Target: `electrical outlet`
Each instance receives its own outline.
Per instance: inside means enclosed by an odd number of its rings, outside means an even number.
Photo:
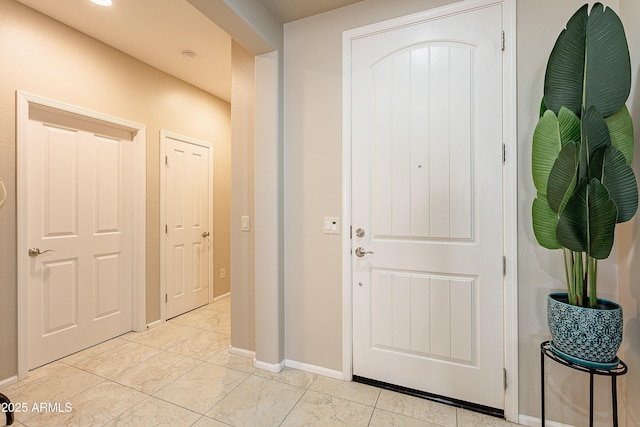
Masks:
[[[220,271],[220,278],[223,279],[226,277],[226,270],[225,268],[221,268]]]

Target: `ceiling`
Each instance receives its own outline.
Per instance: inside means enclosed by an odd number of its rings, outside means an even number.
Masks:
[[[262,0],[265,5],[278,17],[281,22],[285,23],[290,22],[343,7],[352,4],[357,3],[364,0]]]
[[[229,35],[201,13],[186,0],[114,0],[111,7],[97,6],[87,0],[19,0],[17,1],[107,44],[154,67],[189,83],[229,102],[231,98],[231,39]],[[254,0],[263,2],[281,22],[286,23],[362,1],[357,0]],[[186,51],[193,52],[193,57],[182,52]]]

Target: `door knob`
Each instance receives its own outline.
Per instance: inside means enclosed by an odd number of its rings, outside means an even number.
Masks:
[[[211,234],[207,231],[205,232],[203,232],[201,236],[204,238],[208,237]]]
[[[53,250],[50,250],[40,251],[40,249],[36,247],[34,248],[32,248],[28,249],[28,254],[30,257],[34,257],[45,253],[48,252],[53,252]]]
[[[362,257],[366,254],[374,254],[374,252],[368,251],[361,247],[357,247],[355,251],[356,256],[361,257]]]

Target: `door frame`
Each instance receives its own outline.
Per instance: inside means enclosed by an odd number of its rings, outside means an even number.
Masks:
[[[343,88],[342,180],[343,208],[342,246],[343,356],[343,380],[352,381],[353,371],[353,357],[352,256],[351,224],[352,212],[352,181],[351,100],[351,42],[356,39],[423,21],[427,21],[500,3],[503,7],[504,53],[503,60],[503,139],[505,158],[503,165],[503,217],[504,255],[505,259],[503,331],[504,337],[504,366],[507,376],[507,386],[505,393],[504,415],[507,420],[517,422],[519,414],[518,399],[518,300],[517,277],[517,158],[516,39],[516,0],[466,0],[449,5],[357,28],[343,33],[343,70],[342,74]]]
[[[211,234],[211,246],[210,255],[208,259],[208,270],[209,274],[208,287],[208,303],[213,302],[214,296],[214,287],[215,279],[213,273],[213,264],[214,244],[216,236],[213,231],[213,197],[214,199],[213,186],[214,182],[213,143],[186,136],[166,130],[161,130],[160,135],[160,241],[160,297],[161,317],[159,323],[166,321],[166,239],[167,235],[165,231],[167,202],[166,193],[166,187],[167,181],[165,159],[167,155],[167,139],[169,138],[183,142],[196,145],[207,149],[209,154],[208,183],[210,190],[208,228]]]
[[[51,99],[18,90],[16,94],[17,102],[16,115],[17,175],[17,271],[18,291],[17,295],[18,311],[18,379],[23,380],[28,376],[27,347],[27,278],[28,260],[26,256],[29,244],[26,239],[28,225],[26,219],[27,204],[26,167],[29,151],[27,145],[27,129],[29,121],[29,112],[32,104],[55,110],[64,115],[79,116],[89,121],[98,122],[130,132],[132,136],[133,150],[132,192],[133,220],[132,252],[133,256],[132,269],[132,331],[143,331],[146,327],[146,303],[145,299],[146,289],[146,127],[143,125]]]

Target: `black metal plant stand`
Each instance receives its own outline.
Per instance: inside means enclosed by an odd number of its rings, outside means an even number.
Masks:
[[[589,426],[593,427],[593,407],[594,385],[594,375],[608,376],[611,377],[612,408],[613,426],[618,427],[617,396],[617,377],[627,373],[627,365],[620,359],[618,365],[610,369],[594,368],[582,365],[564,358],[558,355],[551,350],[549,341],[545,341],[540,344],[541,382],[541,411],[542,427],[545,427],[545,383],[544,358],[546,357],[560,364],[576,370],[589,373],[590,377],[590,391],[589,414]]]
[[[6,413],[6,424],[7,426],[12,425],[14,421],[14,417],[13,408],[11,407],[11,403],[8,397],[1,393],[0,394],[0,403],[2,411]]]

